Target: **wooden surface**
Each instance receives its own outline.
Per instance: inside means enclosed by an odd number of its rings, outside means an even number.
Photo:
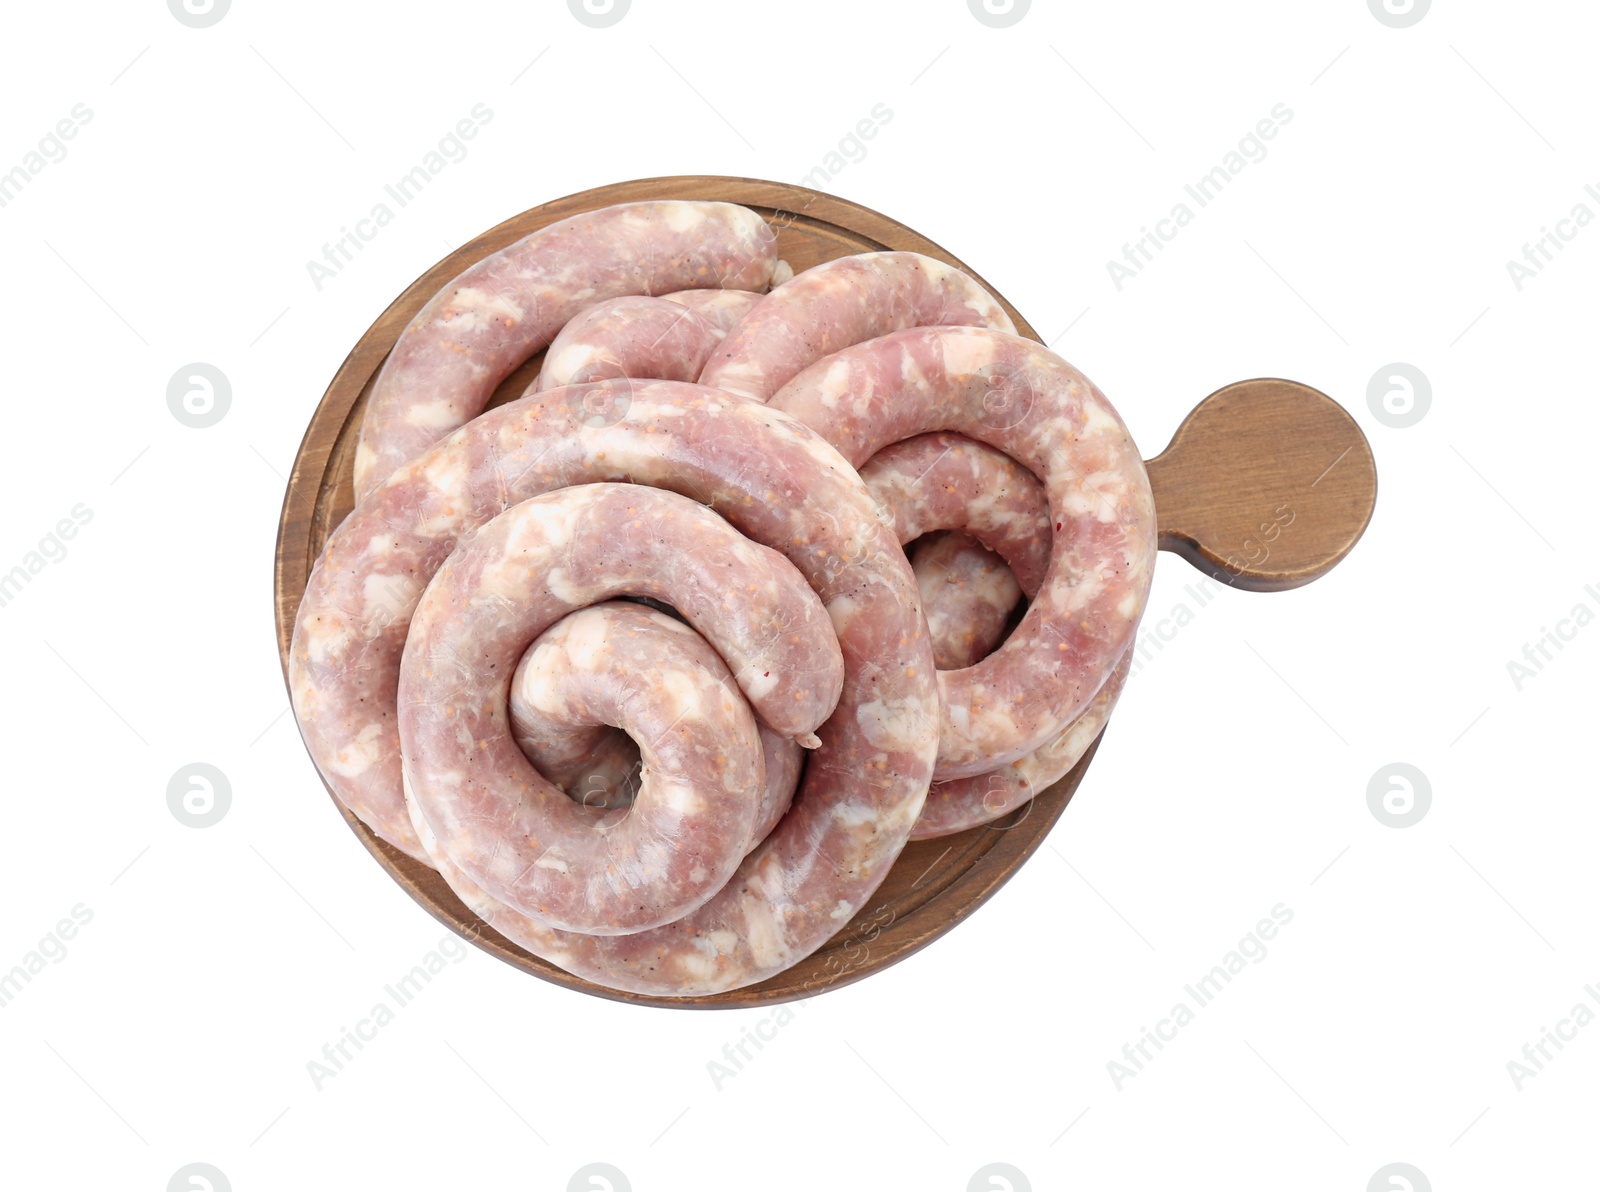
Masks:
[[[654,198],[713,199],[740,203],[760,212],[777,231],[779,253],[797,272],[849,253],[890,249],[922,252],[979,276],[939,246],[881,214],[832,196],[793,185],[738,178],[690,176],[639,180],[582,192],[524,212],[485,233],[433,266],[386,309],[341,365],[313,416],[290,475],[278,536],[275,575],[276,628],[285,673],[295,614],[312,565],[329,535],[353,506],[352,463],[362,412],[376,374],[403,327],[436,291],[467,266],[554,221],[608,204]],[[754,986],[706,998],[651,998],[605,989],[559,970],[510,943],[464,907],[435,872],[380,841],[335,800],[334,806],[381,866],[435,918],[506,962],[561,986],[615,1000],[687,1008],[735,1007],[795,1000],[859,980],[915,952],[958,924],[992,895],[1033,854],[1065,809],[1094,756],[1093,747],[1069,775],[1026,805],[992,825],[938,840],[910,843],[864,910],[820,950],[785,972]],[[1277,491],[1320,455],[1340,452],[1355,424],[1295,455],[1301,409],[1253,392],[1224,404],[1222,430],[1241,433],[1250,449],[1235,459],[1236,471],[1291,457],[1301,462],[1275,473],[1258,495],[1299,502],[1296,522],[1281,533],[1258,574],[1250,564],[1227,569],[1238,586],[1283,587],[1305,582],[1338,560],[1360,534],[1343,515],[1344,550],[1332,555],[1329,535],[1306,533],[1318,517],[1301,496]],[[1212,571],[1211,551],[1224,563],[1238,530],[1256,523],[1256,500],[1233,502],[1241,477],[1221,477],[1218,469],[1230,466],[1201,415],[1210,405],[1190,416],[1167,452],[1151,464],[1164,547],[1182,552]],[[1358,453],[1353,450],[1317,487],[1316,508],[1349,514],[1351,494],[1329,482]],[[531,382],[542,362],[541,352],[500,385],[491,406],[514,399]],[[1024,319],[1000,296],[1022,335],[1039,339]],[[1256,415],[1265,413],[1271,432],[1250,430]],[[1364,465],[1370,475],[1371,457],[1356,429]],[[1295,553],[1283,553],[1293,536],[1304,539]],[[1326,419],[1315,424],[1319,437],[1335,424]]]
[[[1376,499],[1376,468],[1367,440],[1351,416],[1328,396],[1294,381],[1258,379],[1234,383],[1208,396],[1182,423],[1166,450],[1146,464],[1157,503],[1160,547],[1177,553],[1214,578],[1248,590],[1271,591],[1298,587],[1323,575],[1351,550],[1371,519]]]

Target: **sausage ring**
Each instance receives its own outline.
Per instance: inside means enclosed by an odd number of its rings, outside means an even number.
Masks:
[[[784,556],[744,538],[717,514],[682,496],[637,484],[592,484],[565,488],[524,501],[493,519],[451,555],[432,580],[410,622],[398,690],[399,726],[407,787],[439,843],[471,878],[500,900],[555,927],[595,934],[625,934],[670,922],[694,910],[724,885],[749,845],[766,776],[752,706],[776,729],[807,742],[837,704],[844,672],[839,648],[819,599]],[[662,698],[599,707],[633,735],[645,753],[646,781],[630,811],[593,816],[537,775],[512,741],[505,702],[510,678],[526,645],[566,614],[624,593],[669,599],[721,656],[709,681],[651,665]]]
[[[1044,482],[1052,520],[1052,552],[1044,583],[1014,633],[996,652],[968,669],[939,673],[944,711],[936,780],[975,776],[1025,756],[1056,736],[1086,709],[1132,641],[1151,581],[1157,540],[1153,499],[1142,461],[1122,421],[1102,394],[1077,370],[1036,342],[980,327],[922,327],[894,333],[840,351],[799,372],[769,403],[816,430],[858,468],[887,445],[935,430],[952,430],[1004,452]]]
[[[633,602],[616,601],[595,605],[565,617],[536,639],[520,659],[511,683],[510,710],[513,739],[538,772],[582,807],[609,809],[631,806],[649,775],[644,772],[640,746],[629,733],[649,735],[648,712],[634,712],[639,701],[654,701],[671,692],[714,684],[727,691],[730,677],[723,659],[684,622]],[[789,806],[800,773],[802,749],[757,720],[766,776],[749,849],[765,838]]]
[[[534,394],[482,415],[399,470],[354,510],[330,539],[310,578],[291,643],[290,682],[296,714],[309,749],[335,794],[383,837],[435,863],[471,904],[496,903],[497,922],[536,924],[516,939],[568,970],[616,988],[679,995],[725,990],[761,980],[814,951],[865,903],[909,837],[932,777],[940,715],[933,663],[909,565],[857,474],[822,438],[779,411],[701,387],[666,381],[623,380]],[[608,480],[665,488],[710,506],[748,538],[784,554],[819,596],[843,656],[842,695],[821,729],[793,807],[707,902],[676,922],[621,936],[566,932],[510,908],[460,872],[445,840],[427,848],[434,791],[405,802],[396,707],[407,628],[423,589],[466,537],[514,505],[553,490]],[[748,694],[761,676],[739,676]],[[506,657],[506,686],[517,654]]]

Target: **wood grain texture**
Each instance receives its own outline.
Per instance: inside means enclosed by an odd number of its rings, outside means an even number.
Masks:
[[[1178,551],[1207,570],[1224,567],[1238,586],[1285,587],[1309,581],[1343,556],[1365,525],[1358,488],[1345,487],[1347,477],[1371,473],[1371,455],[1353,422],[1326,397],[1289,382],[1245,382],[1288,389],[1213,395],[1185,423],[1166,452],[1150,464],[1164,548]],[[353,507],[352,464],[361,418],[378,371],[408,320],[448,281],[474,262],[559,219],[611,204],[657,198],[724,200],[756,209],[777,230],[779,254],[798,272],[846,254],[887,249],[922,252],[982,278],[938,245],[884,215],[830,195],[787,184],[732,177],[688,176],[638,180],[597,188],[533,208],[491,229],[431,267],[383,312],[341,365],[312,417],[289,478],[277,540],[274,586],[277,636],[285,678],[294,620],[312,565],[332,531]],[[643,996],[606,989],[561,971],[510,943],[463,906],[437,873],[385,844],[329,795],[351,830],[392,878],[437,920],[510,965],[567,988],[623,1002],[696,1009],[743,1007],[801,999],[860,980],[918,951],[972,914],[1039,848],[1083,779],[1098,741],[1069,775],[997,823],[942,839],[910,843],[862,911],[820,950],[784,973],[744,989],[700,999]],[[1270,556],[1239,560],[1244,534],[1267,517],[1257,509],[1266,501],[1297,501],[1295,523],[1279,534]],[[531,383],[543,361],[541,352],[501,384],[490,406],[513,400]],[[1350,442],[1353,428],[1356,443],[1330,475],[1307,487],[1309,502],[1300,487]],[[1039,338],[1011,304],[997,295],[1022,335]],[[1308,393],[1334,409],[1344,422],[1305,400]],[[1343,530],[1308,533],[1310,526],[1327,523]],[[1270,478],[1255,474],[1265,463],[1272,465]]]
[[[1370,521],[1376,503],[1376,469],[1370,446],[1355,420],[1331,398],[1307,386],[1278,378],[1236,382],[1210,395],[1187,416],[1165,451],[1146,464],[1157,504],[1160,547],[1178,554],[1218,580],[1250,591],[1274,591],[1297,587],[1322,576],[1350,552]]]

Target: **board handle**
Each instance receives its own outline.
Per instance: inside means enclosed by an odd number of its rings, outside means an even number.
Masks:
[[[1198,404],[1179,427],[1165,451],[1145,463],[1155,499],[1160,548],[1179,555],[1220,582],[1251,591],[1278,591],[1303,585],[1321,577],[1349,553],[1370,522],[1376,501],[1376,467],[1370,447],[1358,424],[1337,402],[1313,388],[1288,380],[1264,378],[1241,381],[1217,390]]]

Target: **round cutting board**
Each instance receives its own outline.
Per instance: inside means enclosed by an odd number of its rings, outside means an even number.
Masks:
[[[1244,587],[1272,589],[1310,581],[1348,552],[1371,514],[1375,477],[1364,437],[1341,408],[1319,393],[1291,382],[1260,381],[1231,386],[1202,403],[1152,468],[1163,547],[1215,568],[1216,578]],[[741,204],[759,212],[777,232],[779,255],[798,272],[843,255],[882,250],[919,251],[982,278],[938,245],[886,216],[836,197],[794,185],[742,178],[687,176],[639,180],[600,187],[535,207],[492,228],[438,262],[396,299],[357,342],[319,402],[293,464],[280,520],[274,580],[277,638],[285,676],[295,617],[311,569],[327,538],[353,507],[352,464],[367,397],[387,355],[411,318],[444,284],[472,264],[552,222],[608,205],[650,199],[718,200]],[[740,1007],[799,999],[862,979],[904,958],[949,931],[988,899],[1038,849],[1084,777],[1098,741],[1069,775],[995,824],[943,838],[909,844],[861,912],[812,956],[763,983],[699,999],[655,997],[610,990],[567,973],[512,944],[463,905],[436,872],[381,841],[335,799],[334,805],[380,866],[435,918],[509,964],[561,986],[619,1001],[687,1008]],[[1212,489],[1194,479],[1218,476],[1218,444],[1236,443],[1239,433],[1261,434],[1263,409],[1277,414],[1284,435],[1307,444],[1306,465],[1319,467],[1349,440],[1338,474],[1325,476],[1308,525],[1285,537],[1301,554],[1289,559],[1251,534],[1260,501],[1245,499],[1234,450],[1225,483]],[[538,375],[542,352],[505,380],[490,405],[517,398]],[[1274,474],[1261,482],[1277,498],[1283,490],[1281,442],[1267,442]],[[1038,335],[1003,296],[996,295],[1024,337]]]

